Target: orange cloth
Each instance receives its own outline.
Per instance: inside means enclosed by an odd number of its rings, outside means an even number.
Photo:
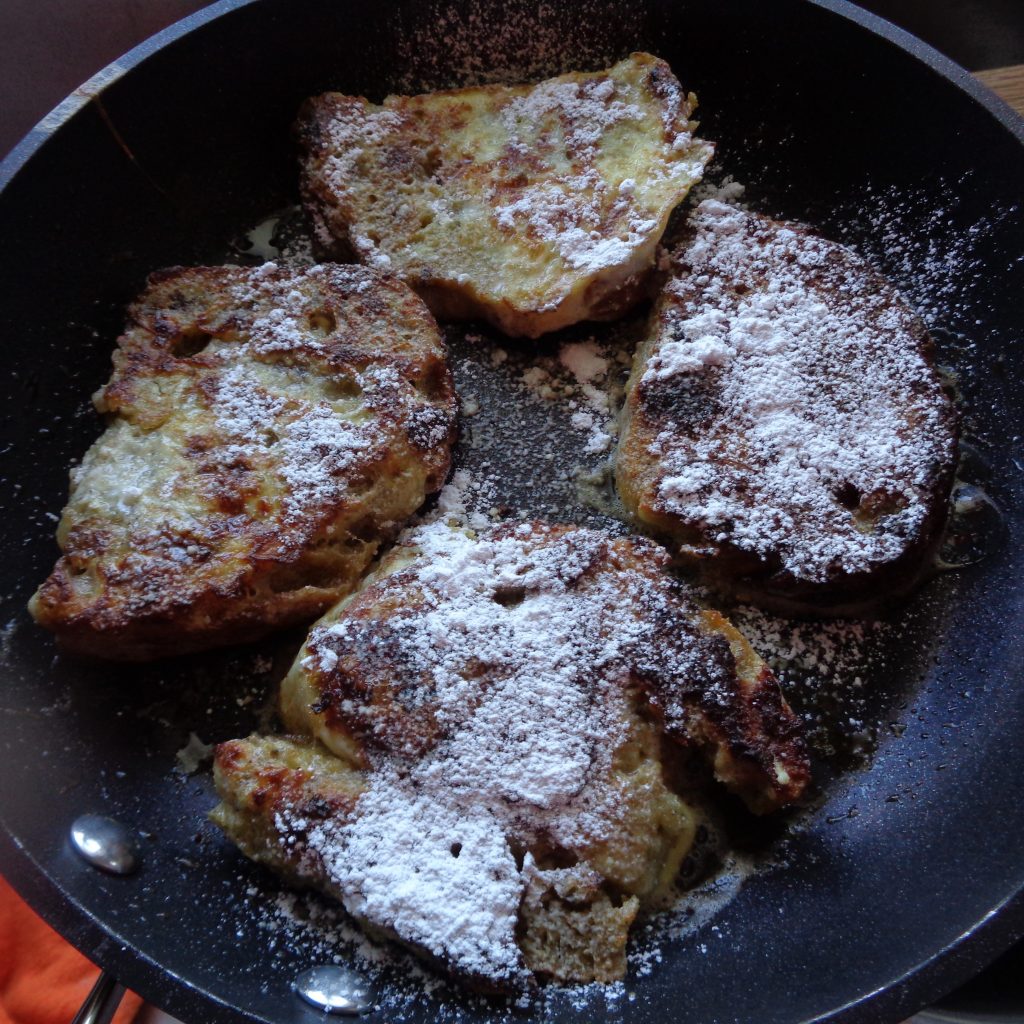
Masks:
[[[0,1024],[69,1024],[99,976],[99,970],[40,919],[20,898],[0,875]],[[142,1002],[140,996],[127,991],[112,1024],[130,1024]]]

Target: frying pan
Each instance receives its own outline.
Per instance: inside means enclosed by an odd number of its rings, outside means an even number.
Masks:
[[[446,86],[489,74],[535,75],[598,66],[638,48],[658,52],[701,97],[704,132],[758,210],[808,221],[863,248],[922,305],[960,379],[971,472],[1002,512],[1003,525],[984,560],[927,584],[902,614],[888,674],[868,682],[868,700],[883,733],[868,763],[823,778],[821,803],[800,826],[771,844],[776,867],[757,872],[711,921],[662,946],[662,962],[610,1000],[600,993],[517,1009],[418,987],[369,1019],[680,1022],[896,1021],[975,973],[1024,933],[1024,694],[1020,685],[1024,656],[1022,411],[1024,130],[1021,121],[953,64],[905,34],[843,2],[603,0],[535,6],[520,0],[356,3],[352,0],[224,0],[148,41],[76,93],[17,147],[0,169],[4,347],[2,530],[0,867],[31,904],[85,954],[150,1000],[188,1021],[299,1023],[313,1019],[289,988],[293,976],[326,954],[305,931],[270,932],[265,914],[277,883],[235,853],[203,819],[213,800],[209,777],[177,772],[174,755],[193,730],[207,741],[242,735],[258,725],[265,696],[299,637],[141,668],[86,664],[62,657],[28,620],[24,604],[55,558],[52,515],[65,501],[67,469],[98,432],[87,397],[105,378],[124,307],[154,267],[223,259],[240,231],[296,200],[289,125],[303,97],[331,88],[380,98],[387,90]],[[82,812],[101,812],[128,824],[142,839],[142,869],[126,879],[97,873],[69,850],[67,827]]]

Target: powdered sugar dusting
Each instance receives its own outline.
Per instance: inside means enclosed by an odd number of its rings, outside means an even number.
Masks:
[[[574,269],[590,273],[626,263],[640,246],[648,243],[659,222],[636,211],[632,202],[632,189],[612,191],[596,170],[589,170],[551,182],[544,182],[524,187],[512,202],[499,203],[495,208],[497,223],[507,229],[552,244],[565,262]],[[619,234],[610,234],[604,228],[615,224]],[[491,199],[500,199],[496,193]]]
[[[586,0],[570,8],[562,5],[532,0],[506,0],[500,18],[485,0],[471,0],[456,7],[441,0],[430,0],[396,12],[399,59],[393,62],[393,72],[398,76],[395,88],[409,93],[474,84],[532,81],[575,70],[606,67],[623,55],[623,40],[635,37],[636,13],[633,9],[611,9]]]
[[[560,349],[558,358],[561,365],[568,369],[581,385],[590,384],[604,379],[609,371],[609,358],[603,354],[595,341],[591,339],[587,341],[566,344]]]
[[[450,424],[444,410],[417,409],[415,392],[393,368],[372,363],[362,369],[350,368],[352,396],[316,397],[322,381],[316,376],[298,375],[274,357],[295,352],[307,360],[328,359],[324,340],[334,320],[323,311],[324,297],[316,284],[322,277],[335,279],[359,293],[367,274],[355,268],[314,266],[298,274],[280,271],[275,263],[267,262],[240,277],[229,287],[231,305],[254,311],[244,339],[234,344],[207,348],[208,357],[220,363],[202,386],[208,394],[221,442],[209,455],[221,466],[261,467],[279,481],[279,497],[284,523],[299,523],[315,509],[336,506],[348,493],[350,471],[370,453],[388,443],[388,431],[365,410],[384,403],[392,413],[405,407],[407,426],[429,447],[444,443]]]
[[[404,127],[402,118],[397,112],[381,108],[374,108],[355,98],[346,98],[333,111],[331,126],[333,148],[325,163],[325,176],[339,183],[352,176],[367,150],[387,142]],[[367,244],[374,244],[367,239]]]
[[[896,624],[884,621],[834,620],[821,622],[782,619],[751,607],[733,609],[732,620],[762,653],[804,720],[805,734],[814,751],[837,767],[844,764],[859,764],[874,747],[878,729],[877,715],[871,711],[871,684],[885,673],[883,652],[900,641],[902,632]]]
[[[642,121],[645,112],[636,104],[624,102],[617,94],[616,82],[610,78],[586,79],[578,82],[553,80],[541,83],[523,95],[513,97],[499,112],[500,121],[511,136],[516,137],[521,122],[531,126],[546,117],[565,118],[566,145],[571,151],[590,150],[599,142],[607,129],[625,120]]]
[[[326,402],[313,404],[271,393],[251,370],[240,364],[228,368],[213,385],[217,426],[228,442],[218,450],[222,463],[266,458],[269,445],[275,445],[278,453],[277,470],[283,484],[282,504],[285,521],[301,518],[314,508],[341,500],[348,488],[344,473],[355,464],[358,454],[379,440],[373,427],[355,426],[341,419]]]
[[[696,205],[708,199],[714,200],[741,208],[746,208],[744,201],[747,189],[745,184],[735,179],[730,174],[720,174],[721,168],[716,160],[708,169],[706,177],[693,188],[691,195],[691,201]]]
[[[624,122],[634,122],[641,130],[650,113],[629,99],[630,87],[611,75],[571,81],[554,80],[542,83],[505,104],[498,114],[510,138],[509,148],[533,156],[550,148],[546,129],[538,136],[537,125],[559,124],[567,156],[578,168],[572,173],[558,173],[554,160],[549,175],[511,192],[507,187],[491,192],[498,225],[551,244],[570,267],[588,274],[627,263],[636,249],[648,244],[657,228],[659,210],[644,201],[645,195],[663,182],[676,180],[676,187],[684,189],[693,181],[694,168],[689,160],[679,161],[677,155],[685,155],[694,143],[688,119],[690,110],[676,82],[669,102],[661,112],[669,157],[654,152],[644,167],[641,182],[630,177],[610,181],[599,165],[600,147],[609,131]]]
[[[321,855],[331,881],[340,888],[345,907],[357,917],[385,927],[439,957],[455,961],[464,972],[485,977],[507,977],[520,959],[514,936],[521,890],[516,864],[501,829],[484,808],[470,812],[455,801],[439,801],[435,792],[412,781],[377,776],[360,800],[358,825],[341,831],[322,824],[309,833],[309,846]]]
[[[438,495],[436,506],[427,514],[426,521],[442,521],[452,526],[459,526],[478,531],[488,528],[492,522],[489,511],[493,506],[493,485],[487,478],[479,479],[464,468],[454,471],[451,478]]]
[[[953,430],[948,400],[922,354],[917,323],[908,308],[850,252],[824,240],[708,199],[692,217],[692,237],[678,255],[682,270],[670,284],[658,321],[659,342],[639,382],[647,402],[703,409],[701,426],[669,418],[649,449],[665,469],[657,495],[665,512],[706,532],[715,543],[728,543],[765,557],[777,552],[785,568],[797,577],[820,582],[836,571],[855,572],[899,556],[924,526],[936,471],[952,458]]]
[[[1007,273],[1024,260],[1022,253],[1012,250],[1000,253],[998,239],[1005,221],[1020,213],[1017,205],[989,204],[984,218],[966,219],[961,193],[972,193],[977,186],[971,171],[958,181],[937,177],[921,187],[896,190],[866,182],[856,207],[836,218],[835,229],[855,239],[859,248],[877,265],[884,268],[922,314],[946,327],[974,332],[987,322],[983,318],[991,304],[992,275],[1003,259]]]
[[[370,447],[371,441],[365,428],[355,426],[341,419],[327,403],[319,403],[286,426],[282,440],[282,475],[287,485],[286,508],[294,513],[327,501],[338,501],[345,491],[347,482],[342,483],[342,474],[355,464],[357,453]]]

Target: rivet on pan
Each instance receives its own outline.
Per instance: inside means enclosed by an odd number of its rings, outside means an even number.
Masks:
[[[354,1016],[367,1013],[375,1008],[377,997],[376,991],[366,979],[354,971],[334,965],[324,965],[311,968],[298,975],[293,984],[296,993],[310,1005],[324,1012]]]
[[[70,834],[72,846],[84,859],[97,868],[115,874],[126,875],[135,871],[138,865],[138,853],[132,834],[122,825],[113,819],[93,814],[85,814],[76,819],[72,825]]]

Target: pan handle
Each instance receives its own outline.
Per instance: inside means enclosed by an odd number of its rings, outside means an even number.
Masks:
[[[109,1024],[126,990],[110,972],[102,971],[95,984],[74,1018],[71,1024]]]

